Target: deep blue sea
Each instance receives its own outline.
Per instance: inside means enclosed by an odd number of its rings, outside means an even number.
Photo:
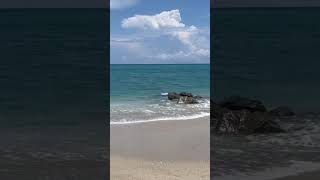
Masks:
[[[85,122],[102,124],[100,123],[107,121],[107,103],[108,93],[106,89],[108,80],[107,62],[106,57],[108,21],[106,10],[96,9],[0,9],[0,50],[1,54],[0,69],[0,125],[25,126],[81,124]]]
[[[319,82],[320,74],[319,48],[320,42],[320,23],[316,20],[320,18],[319,8],[236,8],[232,9],[217,9],[213,15],[212,20],[213,26],[212,33],[214,40],[211,45],[212,49],[212,62],[214,66],[215,75],[212,82],[215,90],[214,97],[217,100],[230,95],[240,95],[258,98],[263,101],[270,107],[282,105],[290,106],[298,111],[313,111],[320,112],[320,108],[319,104],[320,100],[320,86]]]
[[[109,121],[108,116],[108,103],[109,94],[107,90],[108,76],[107,48],[109,35],[108,30],[108,19],[106,10],[98,9],[0,9],[0,134],[0,179],[57,179],[61,180],[74,179],[107,179],[106,172],[108,166],[106,154],[108,153],[107,144],[108,138],[106,134]]]
[[[309,171],[320,170],[320,159],[318,155],[320,151],[320,94],[320,70],[320,56],[319,52],[320,42],[320,8],[231,8],[229,9],[214,9],[211,17],[213,41],[211,43],[211,54],[214,74],[211,82],[213,87],[213,100],[218,101],[229,95],[238,95],[256,98],[264,102],[270,108],[283,105],[291,107],[298,112],[316,112],[314,113],[300,114],[295,117],[282,119],[274,119],[288,132],[280,134],[273,134],[238,136],[213,136],[213,175],[215,180],[267,180]]]
[[[143,121],[190,119],[207,116],[209,115],[210,76],[210,64],[178,64],[164,65],[154,64],[144,65],[112,64],[110,69],[111,113],[111,121],[121,123]],[[196,105],[183,105],[170,102],[164,94],[170,92],[184,92],[182,91],[190,92],[196,95],[204,96],[204,102]]]

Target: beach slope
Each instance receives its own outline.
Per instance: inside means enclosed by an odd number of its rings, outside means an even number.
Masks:
[[[164,180],[162,179],[171,180],[205,180],[210,178],[210,132],[209,117],[199,119],[180,121],[161,121],[135,124],[115,125],[111,125],[111,180]]]

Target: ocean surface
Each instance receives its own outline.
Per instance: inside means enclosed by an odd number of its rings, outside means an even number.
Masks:
[[[299,113],[295,117],[280,119],[275,119],[288,133],[281,134],[238,136],[213,136],[213,143],[213,175],[215,180],[239,180],[243,179],[250,180],[260,180],[269,179],[320,169],[320,160],[318,156],[320,152],[320,105],[320,86],[319,82],[320,78],[320,57],[319,53],[320,39],[320,24],[318,20],[320,16],[320,8],[243,8],[241,9],[214,9],[212,17],[213,28],[211,32],[214,39],[211,43],[212,53],[212,61],[214,74],[211,82],[213,87],[213,100],[218,101],[229,95],[240,95],[259,99],[270,109],[277,106],[289,106]]]
[[[76,124],[80,124],[83,122],[96,122],[99,124],[106,121],[107,104],[108,93],[106,89],[108,80],[108,77],[106,56],[108,19],[105,10],[93,9],[2,9],[0,12],[0,48],[1,52],[0,73],[0,122],[2,126],[6,125],[11,126],[42,126]]]
[[[106,11],[101,9],[0,9],[0,85],[0,179],[23,179],[27,180],[42,179],[57,179],[61,180],[74,179],[106,179],[107,163],[107,138],[106,134],[109,120],[107,112],[108,107],[108,97],[107,84],[109,80],[108,76],[106,56],[106,49],[108,41],[108,17]]]
[[[111,100],[110,102],[111,124],[139,123],[140,122],[167,120],[181,120],[194,119],[209,116],[210,106],[209,100],[210,90],[210,64],[166,65],[160,65],[156,64],[152,65],[130,65],[126,64],[122,65],[118,64],[112,64],[110,68],[110,89],[111,93],[110,96]],[[191,105],[179,104],[169,101],[166,95],[169,92],[190,92],[195,95],[199,95],[203,97],[202,103]]]

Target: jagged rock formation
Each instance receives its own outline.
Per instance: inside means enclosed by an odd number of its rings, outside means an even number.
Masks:
[[[295,114],[289,108],[277,108],[269,112],[268,113],[266,108],[261,101],[238,96],[232,96],[225,99],[219,103],[215,103],[211,101],[211,117],[213,132],[217,134],[242,134],[265,133],[282,133],[286,131],[281,128],[279,124],[274,121],[274,116],[283,116],[281,115],[290,116]]]
[[[193,94],[191,93],[183,92],[179,93],[173,92],[169,92],[168,95],[168,99],[173,101],[177,101],[177,103],[194,104],[200,103],[199,102],[198,100],[202,98],[201,96],[193,96]]]

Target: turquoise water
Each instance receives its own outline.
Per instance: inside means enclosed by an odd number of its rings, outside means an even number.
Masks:
[[[178,105],[168,101],[166,96],[161,96],[161,93],[165,93],[173,91],[179,92],[184,91],[190,92],[196,95],[200,95],[208,99],[210,92],[210,64],[193,65],[188,65],[111,65],[110,77],[111,77],[110,85],[111,95],[111,121],[116,122],[160,120],[169,120],[170,118],[181,119],[188,119],[195,117],[203,116],[209,112],[209,103],[202,103],[198,105]]]

